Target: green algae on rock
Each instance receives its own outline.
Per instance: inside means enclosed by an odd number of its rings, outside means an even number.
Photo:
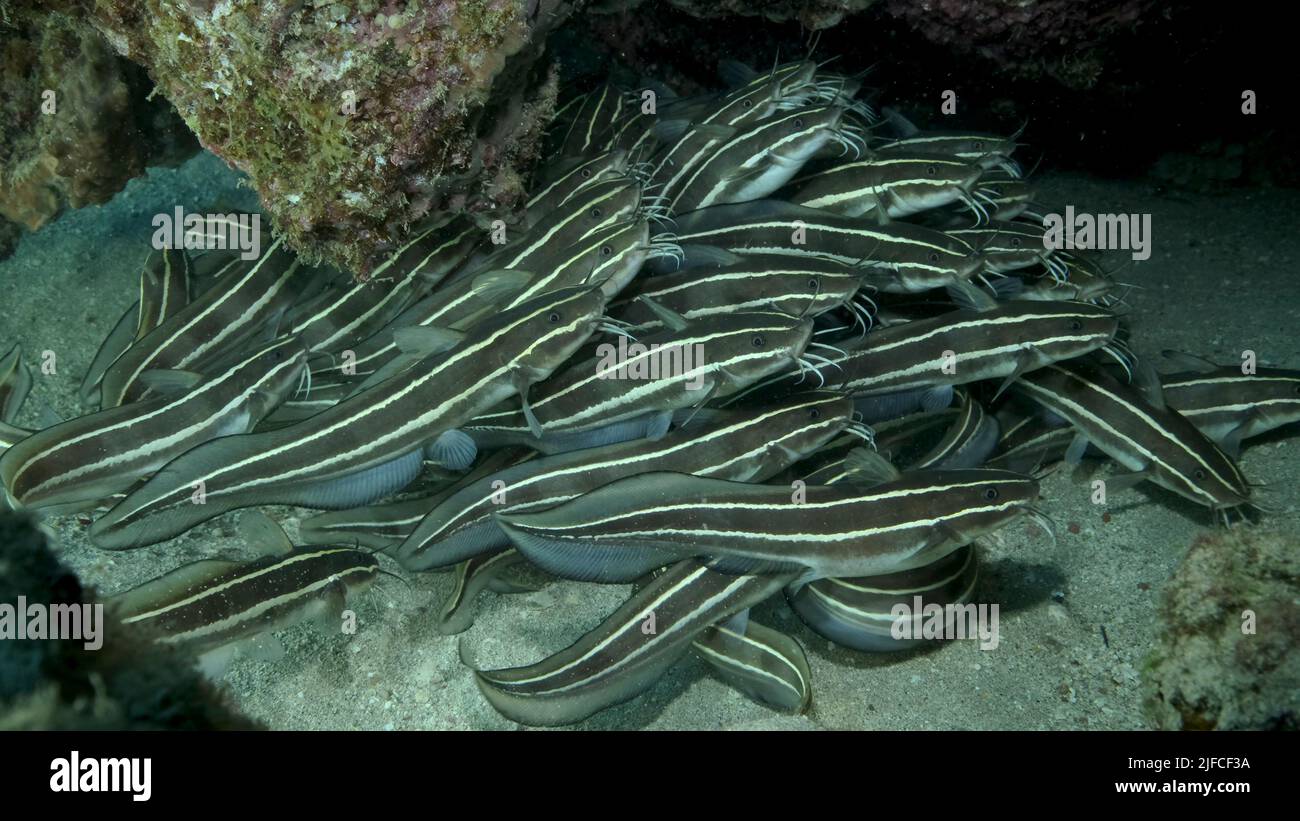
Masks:
[[[1160,606],[1156,647],[1144,665],[1145,709],[1154,726],[1163,729],[1300,729],[1300,559],[1300,542],[1276,531],[1239,527],[1200,536],[1168,583]]]

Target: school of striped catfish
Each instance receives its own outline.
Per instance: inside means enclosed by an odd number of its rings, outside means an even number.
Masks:
[[[1300,371],[1222,367],[1169,351],[1182,373],[1162,375],[1130,353],[1118,309],[1125,291],[1090,251],[1049,248],[1035,191],[1015,158],[1018,135],[919,130],[878,102],[863,80],[804,59],[761,71],[726,62],[720,91],[691,97],[605,84],[563,104],[550,131],[551,148],[524,207],[492,224],[481,215],[443,214],[418,228],[362,279],[303,262],[277,239],[252,261],[222,251],[155,250],[141,272],[139,298],[109,334],[81,384],[88,414],[31,431],[13,425],[33,380],[16,347],[0,363],[0,478],[8,506],[82,516],[97,547],[120,551],[163,542],[234,510],[258,560],[193,562],[110,599],[125,622],[201,654],[219,654],[303,618],[337,619],[349,596],[386,574],[453,570],[456,586],[435,617],[444,635],[469,630],[478,593],[531,591],[543,577],[635,586],[626,603],[568,649],[521,668],[473,671],[483,695],[504,716],[527,725],[568,725],[640,694],[689,652],[751,698],[785,712],[806,710],[814,688],[800,642],[749,617],[754,605],[781,596],[812,631],[842,646],[876,654],[916,645],[893,630],[897,603],[965,604],[978,597],[979,538],[1023,519],[1051,528],[1038,504],[1039,480],[1050,464],[1100,456],[1115,462],[1111,491],[1147,480],[1203,508],[1224,525],[1260,506],[1234,460],[1243,440],[1300,420]],[[295,547],[259,506],[307,507]]]

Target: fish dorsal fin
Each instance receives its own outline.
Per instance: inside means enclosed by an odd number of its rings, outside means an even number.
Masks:
[[[642,295],[637,298],[669,329],[675,332],[684,331],[689,325],[688,320],[679,313],[665,306],[648,296]]]
[[[672,118],[660,120],[654,124],[651,130],[655,137],[662,142],[670,144],[680,139],[686,132],[690,125],[690,120],[686,118]]]
[[[1200,373],[1212,373],[1222,369],[1219,366],[1207,359],[1193,354],[1169,349],[1162,350],[1162,356],[1179,367],[1188,370]]]
[[[994,298],[970,282],[963,280],[948,285],[946,289],[950,297],[958,307],[967,310],[979,312],[985,312],[993,310],[998,306]]]
[[[237,526],[237,531],[241,539],[250,547],[265,555],[284,555],[292,552],[294,548],[287,535],[279,524],[263,511],[255,509],[243,513]]]
[[[1134,386],[1139,390],[1146,401],[1156,408],[1164,409],[1166,406],[1161,385],[1157,374],[1153,366],[1148,362],[1140,360],[1135,362],[1132,369]]]
[[[238,562],[214,559],[207,559],[184,565],[159,577],[108,598],[106,602],[123,617],[145,612],[187,592],[197,590],[216,578],[240,566]]]
[[[203,375],[192,371],[176,369],[150,369],[140,374],[140,383],[149,390],[159,395],[164,396],[179,393],[190,390],[204,380]]]
[[[852,475],[855,482],[874,485],[896,480],[900,475],[898,469],[883,456],[877,452],[865,447],[860,447],[852,449],[844,458],[844,470]]]
[[[408,326],[393,330],[393,343],[404,354],[421,358],[444,352],[454,347],[463,340],[464,334],[453,330],[431,326]]]
[[[718,75],[723,84],[731,88],[741,87],[753,81],[759,75],[758,71],[741,61],[729,58],[719,60],[718,69]]]
[[[529,272],[515,269],[498,269],[476,275],[471,282],[471,288],[476,298],[491,303],[496,303],[524,289],[532,280],[534,275]]]
[[[883,107],[881,112],[885,120],[889,122],[901,138],[909,138],[915,136],[920,133],[919,128],[907,118],[896,110],[890,107]]]

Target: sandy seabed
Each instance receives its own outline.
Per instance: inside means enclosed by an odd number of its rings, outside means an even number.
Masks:
[[[1020,522],[986,540],[976,601],[1000,605],[1000,643],[987,652],[968,639],[895,655],[864,655],[836,647],[805,628],[779,597],[755,609],[755,619],[794,635],[806,649],[813,679],[813,705],[806,715],[791,718],[757,704],[714,677],[700,659],[686,657],[644,695],[575,726],[580,728],[1125,729],[1144,727],[1139,670],[1154,641],[1156,600],[1194,538],[1209,526],[1209,512],[1149,485],[1112,495],[1106,507],[1091,504],[1088,485],[1059,470],[1044,482],[1041,506],[1058,522],[1056,544],[1033,524]],[[275,662],[237,659],[222,678],[238,707],[274,729],[506,729],[519,727],[496,713],[481,696],[459,650],[485,668],[528,664],[570,644],[621,604],[629,588],[558,582],[526,595],[481,595],[475,625],[461,636],[443,637],[433,625],[437,607],[452,588],[451,573],[412,575],[409,587],[387,579],[354,602],[361,624],[355,635],[326,635],[305,624],[279,634],[288,652]],[[1127,297],[1134,351],[1157,362],[1161,349],[1185,350],[1227,365],[1253,349],[1261,365],[1300,368],[1299,191],[1242,189],[1219,196],[1159,194],[1146,183],[1046,174],[1037,180],[1041,202],[1088,212],[1152,214],[1153,253],[1117,275],[1138,287]],[[156,213],[255,208],[255,198],[220,161],[205,152],[176,170],[152,170],[107,204],[70,213],[23,240],[13,257],[0,262],[0,348],[19,341],[30,363],[44,350],[57,354],[57,374],[39,375],[20,422],[33,425],[46,406],[64,418],[84,412],[76,388],[103,337],[133,300]],[[166,543],[120,554],[95,549],[75,517],[49,519],[62,560],[107,595],[201,558],[255,555],[236,537],[235,512]],[[1251,441],[1240,463],[1250,480],[1268,485],[1273,522],[1293,528],[1300,499],[1300,442],[1294,428]],[[298,511],[276,508],[274,514],[294,536]]]

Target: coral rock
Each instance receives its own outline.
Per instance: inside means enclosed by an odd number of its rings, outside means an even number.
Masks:
[[[1160,607],[1157,646],[1147,661],[1143,676],[1146,692],[1145,705],[1152,722],[1161,729],[1300,729],[1300,577],[1300,546],[1292,537],[1243,527],[1199,537],[1168,584]]]

